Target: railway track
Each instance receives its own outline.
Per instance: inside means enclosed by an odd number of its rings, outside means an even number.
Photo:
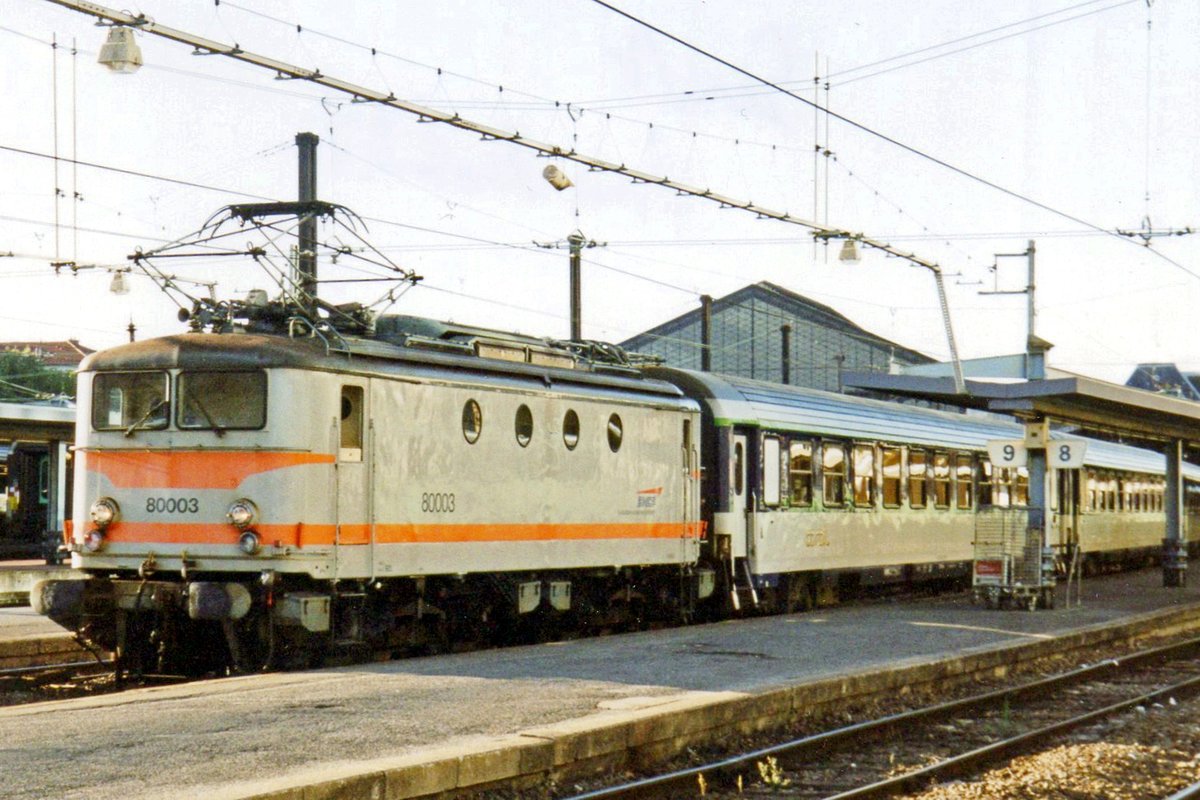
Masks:
[[[110,663],[94,660],[88,660],[10,668],[0,670],[0,705],[13,705],[112,692],[119,689]]]
[[[1168,707],[1200,692],[1200,637],[1108,660],[1038,680],[875,719],[721,758],[713,762],[571,796],[571,800],[683,797],[760,796],[838,800],[891,797],[919,791],[940,781],[962,778],[1060,740],[1070,732],[1100,725],[1122,713],[1145,713],[1157,706]],[[1200,784],[1186,791],[1177,798],[1200,798]]]

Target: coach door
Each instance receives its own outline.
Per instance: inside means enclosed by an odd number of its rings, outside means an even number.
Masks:
[[[1053,486],[1056,492],[1056,503],[1053,507],[1053,526],[1049,535],[1050,539],[1048,543],[1061,555],[1069,555],[1071,547],[1078,544],[1080,483],[1079,481],[1080,469],[1057,469],[1053,471],[1055,477]]]
[[[746,435],[734,435],[731,453],[731,492],[730,515],[733,555],[737,557],[747,556],[748,526],[747,514],[749,487],[747,478],[748,464],[748,441]]]
[[[338,546],[337,567],[338,577],[372,577],[373,528],[370,512],[369,483],[371,454],[369,446],[369,421],[366,385],[365,381],[360,383],[343,383],[340,388],[339,418],[336,427],[337,444],[335,523],[335,541]]]

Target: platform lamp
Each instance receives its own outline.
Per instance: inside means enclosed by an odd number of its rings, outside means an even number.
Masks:
[[[843,242],[839,255],[839,261],[849,263],[858,263],[862,260],[855,238],[846,238]]]
[[[569,270],[570,341],[578,341],[582,340],[582,300],[581,277],[581,251],[586,247],[596,247],[597,243],[589,240],[577,229],[566,238],[570,257]],[[550,164],[543,169],[542,176],[554,189],[560,192],[574,185],[568,176],[556,164]],[[559,243],[543,244],[534,242],[543,247],[557,247]]]
[[[127,279],[126,279],[124,270],[115,270],[110,285],[109,290],[112,294],[119,295],[126,295],[130,291]]]
[[[118,74],[133,74],[142,66],[143,62],[141,51],[134,37],[134,29],[124,26],[114,26],[109,29],[105,43],[101,47],[97,61]]]
[[[939,265],[921,258],[912,253],[903,252],[884,242],[870,238],[862,234],[843,230],[818,228],[811,234],[818,240],[842,239],[843,243],[839,255],[839,262],[856,263],[861,260],[859,245],[882,251],[887,254],[904,260],[915,266],[929,270],[934,275],[938,298],[952,364],[955,393],[961,395],[967,392],[961,364],[954,336],[942,271]]]

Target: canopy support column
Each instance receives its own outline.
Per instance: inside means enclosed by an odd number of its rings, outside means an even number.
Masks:
[[[1183,441],[1174,439],[1165,447],[1166,465],[1166,481],[1164,501],[1164,508],[1166,517],[1165,536],[1162,543],[1162,549],[1163,586],[1173,588],[1186,586],[1187,555],[1185,522],[1183,513],[1182,458]]]

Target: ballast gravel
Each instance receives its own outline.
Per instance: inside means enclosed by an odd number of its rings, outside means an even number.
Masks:
[[[1167,704],[1140,710],[1079,733],[1068,742],[1043,752],[1018,757],[1002,768],[994,769],[973,780],[945,783],[919,794],[906,795],[904,800],[1142,800],[1164,798],[1200,780],[1200,700],[1194,699],[1172,705]]]

